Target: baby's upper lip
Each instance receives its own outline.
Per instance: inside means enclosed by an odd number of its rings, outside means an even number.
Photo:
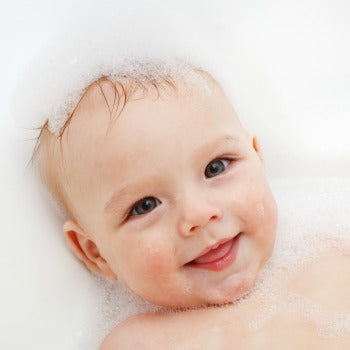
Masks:
[[[228,237],[230,238],[226,238],[222,239],[211,245],[206,247],[201,253],[189,262],[189,263],[196,259],[197,259],[202,256],[209,252],[209,251],[218,247],[218,246],[223,244],[229,241],[235,237]]]

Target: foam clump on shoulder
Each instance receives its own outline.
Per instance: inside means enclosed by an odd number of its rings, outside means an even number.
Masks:
[[[175,13],[168,14],[155,8],[136,2],[132,5],[116,2],[101,6],[87,6],[60,23],[59,27],[36,56],[29,62],[14,94],[13,114],[22,126],[41,127],[48,119],[50,131],[57,134],[77,104],[83,93],[90,84],[102,77],[106,77],[113,81],[134,80],[143,84],[162,81],[167,77],[191,79],[191,67],[200,68],[211,72],[215,71],[207,59],[210,55],[203,53],[207,50],[205,43],[201,46],[191,24],[191,30],[187,29],[183,15],[177,17]],[[200,64],[197,57],[201,57]]]

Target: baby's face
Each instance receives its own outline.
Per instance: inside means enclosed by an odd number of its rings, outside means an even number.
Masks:
[[[117,277],[141,297],[157,304],[172,307],[180,307],[232,301],[250,290],[273,248],[277,217],[275,201],[265,178],[263,165],[254,138],[248,135],[240,124],[231,105],[217,85],[209,81],[210,92],[178,86],[176,92],[162,94],[160,98],[150,92],[141,97],[136,94],[128,101],[115,124],[107,131],[110,121],[105,99],[96,87],[89,89],[72,119],[63,148],[70,199],[78,214],[77,220],[81,229],[76,236],[90,267],[95,267],[103,274]],[[108,99],[114,96],[106,82],[103,89]],[[66,222],[65,231],[73,230]]]

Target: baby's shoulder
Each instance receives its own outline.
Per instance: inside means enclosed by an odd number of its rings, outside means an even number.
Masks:
[[[98,350],[133,349],[154,349],[156,344],[159,348],[159,342],[157,345],[157,340],[154,333],[157,328],[157,333],[161,331],[162,324],[158,322],[158,318],[156,314],[141,314],[133,316],[122,322],[111,332],[106,337]]]
[[[350,300],[348,296],[350,295],[350,255],[342,253],[336,252],[330,254],[322,255],[308,264],[297,273],[289,282],[289,288],[291,291],[308,298],[327,308],[331,311],[350,310]]]
[[[201,349],[212,349],[211,342],[215,340],[211,338],[208,332],[213,326],[213,322],[217,323],[223,318],[222,311],[225,309],[209,309],[189,310],[181,312],[147,313],[134,316],[126,320],[116,327],[105,339],[99,350],[130,349],[177,349],[183,346],[194,343],[200,346]],[[214,338],[216,334],[213,334]]]

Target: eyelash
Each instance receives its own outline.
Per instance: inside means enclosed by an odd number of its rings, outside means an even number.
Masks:
[[[135,216],[143,216],[147,214],[157,207],[162,203],[158,198],[151,196],[147,196],[135,202],[127,212],[125,221]],[[216,177],[227,171],[231,164],[235,159],[231,158],[224,157],[220,157],[212,160],[208,163],[204,170],[204,175],[206,175],[206,172],[209,166],[215,162],[219,161],[223,161],[228,163],[225,165],[225,169],[217,175],[216,175],[209,177],[205,177],[208,178]],[[143,213],[134,213],[135,209],[140,203],[145,202],[150,199],[155,200],[156,204],[150,211]]]
[[[225,173],[230,166],[233,161],[233,159],[232,158],[222,157],[218,157],[220,158],[216,158],[209,162],[204,171],[204,174],[206,178],[209,178],[216,177],[222,174],[223,173]],[[227,162],[227,164],[224,164],[224,168],[221,172],[216,175],[215,174],[212,176],[207,176],[207,170],[210,168],[208,167],[218,161],[223,162]]]
[[[127,219],[134,216],[142,216],[148,213],[161,204],[161,201],[157,198],[152,196],[148,196],[141,199],[132,205],[132,206],[128,211],[126,219]],[[137,213],[137,206],[141,204],[142,203],[146,203],[147,200],[155,200],[156,204],[151,210],[143,213]],[[136,211],[136,213],[133,212]]]

